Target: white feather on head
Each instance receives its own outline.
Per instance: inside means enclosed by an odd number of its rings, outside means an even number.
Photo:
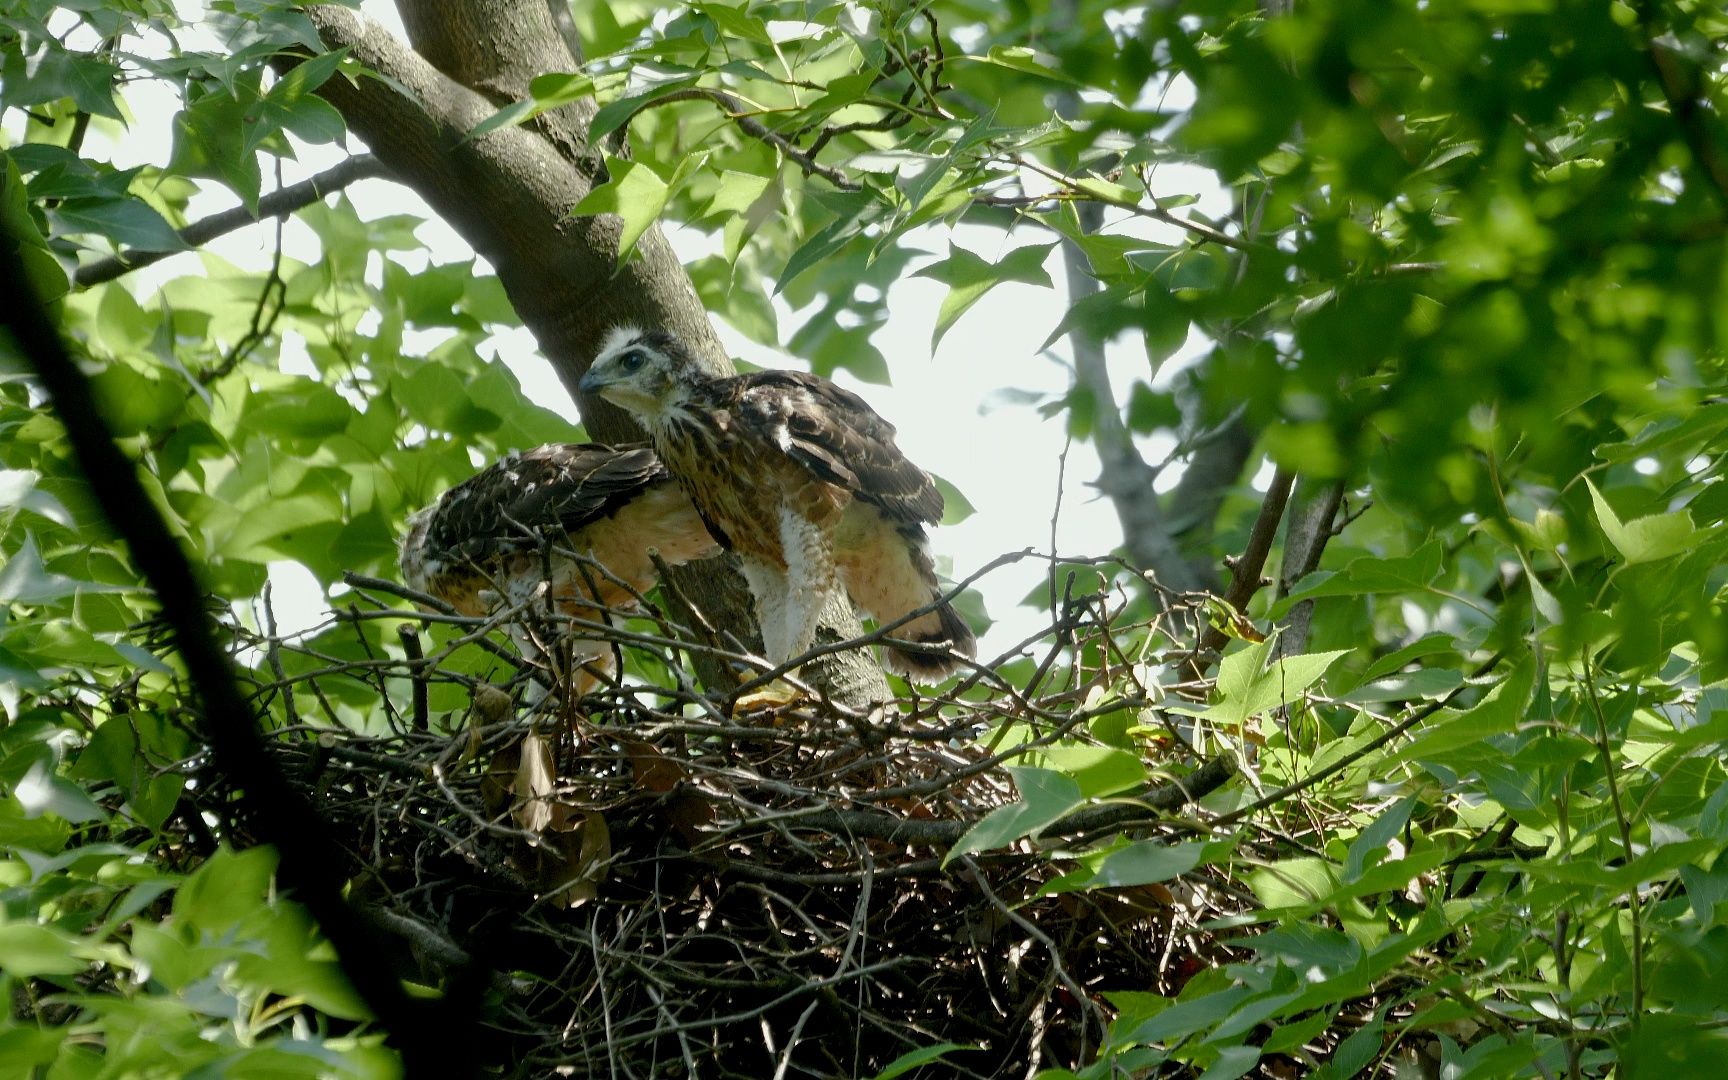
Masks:
[[[637,325],[625,323],[617,325],[607,332],[595,357],[596,364],[633,343],[643,336],[643,332]]]

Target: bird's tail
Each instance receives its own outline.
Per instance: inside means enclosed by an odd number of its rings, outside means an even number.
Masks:
[[[839,547],[836,560],[850,598],[880,625],[889,626],[888,637],[930,647],[925,649],[883,644],[882,661],[888,670],[919,682],[937,682],[964,666],[962,659],[976,656],[976,640],[972,629],[949,602],[938,603],[944,595],[921,527],[893,524],[873,511],[848,519],[852,532]],[[899,621],[915,611],[922,613],[903,623]]]
[[[940,681],[963,667],[957,656],[971,658],[976,655],[976,638],[971,628],[950,603],[944,602],[933,611],[892,630],[890,636],[911,642],[933,646],[932,652],[894,646],[885,647],[883,657],[885,666],[895,673],[920,682]],[[942,593],[937,589],[927,602],[936,600]]]

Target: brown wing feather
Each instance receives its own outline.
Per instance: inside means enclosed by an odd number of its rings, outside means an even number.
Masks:
[[[945,500],[929,476],[904,456],[893,441],[897,430],[860,397],[819,376],[795,371],[763,371],[737,377],[742,419],[757,427],[762,437],[776,441],[788,455],[825,480],[880,508],[890,520],[905,526],[940,522]]]
[[[425,545],[444,559],[484,559],[525,547],[538,547],[540,529],[554,525],[570,532],[613,513],[639,495],[649,484],[669,477],[653,450],[645,447],[614,448],[596,444],[553,444],[511,455],[446,492],[427,526]]]

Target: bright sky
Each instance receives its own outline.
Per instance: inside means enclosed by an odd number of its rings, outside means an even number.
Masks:
[[[991,292],[956,323],[933,356],[929,342],[946,286],[928,279],[905,277],[888,292],[890,320],[872,339],[888,360],[893,386],[862,384],[842,372],[837,380],[857,391],[899,429],[899,444],[912,460],[958,487],[978,511],[961,524],[935,529],[931,546],[952,577],[964,577],[1000,554],[1028,547],[1049,551],[1055,517],[1055,549],[1069,555],[1105,555],[1121,542],[1114,510],[1088,486],[1098,476],[1098,459],[1089,444],[1068,445],[1061,418],[1043,420],[1032,407],[1002,400],[1000,390],[1063,394],[1073,382],[1066,341],[1037,352],[1067,307],[1059,252],[1046,265],[1056,289],[1009,283]],[[99,153],[111,150],[115,166],[168,163],[171,147],[169,122],[179,103],[165,86],[141,81],[127,88],[134,121],[123,137],[103,148],[95,131],[89,145]],[[364,220],[408,212],[428,219],[418,232],[435,264],[475,258],[473,250],[410,190],[387,180],[366,180],[348,187],[346,194]],[[1045,624],[1043,614],[1017,605],[1042,579],[1042,565],[1030,561],[996,571],[979,585],[995,625],[980,647],[987,658]],[[481,351],[511,366],[532,400],[574,418],[573,404],[525,330],[496,335]],[[1021,245],[1049,242],[1053,237],[1030,227],[1006,234],[992,227],[964,226],[907,236],[908,245],[944,256],[950,241],[991,259]],[[277,617],[286,633],[322,620],[325,604],[298,563],[272,566]],[[1166,165],[1157,174],[1160,195],[1196,194],[1200,215],[1219,218],[1229,211],[1229,197],[1208,170]],[[217,239],[207,249],[244,268],[264,270],[271,260],[274,228],[260,223]],[[363,146],[352,137],[348,147],[295,145],[299,160],[284,162],[282,181],[287,185],[326,169]],[[1114,387],[1124,402],[1134,379],[1146,375],[1146,357],[1138,340],[1123,339],[1107,350]],[[196,255],[188,252],[122,279],[138,294],[151,293],[163,280],[200,271]],[[791,366],[797,362],[747,340],[719,317],[714,320],[732,354],[761,366]],[[718,249],[718,239],[690,229],[672,229],[673,246],[688,263]],[[310,229],[290,219],[283,238],[288,257],[315,262],[319,246]],[[189,210],[195,220],[237,204],[235,196],[218,186],[204,183]],[[1142,219],[1107,222],[1107,227],[1172,243],[1176,230]],[[1196,334],[1160,371],[1159,386],[1206,346]],[[391,3],[366,0],[365,13],[402,34]],[[410,335],[403,348],[409,351],[432,348],[440,334]],[[1169,451],[1168,440],[1149,440],[1141,449],[1155,463]],[[801,319],[781,305],[780,330],[788,339]],[[284,367],[307,363],[292,340],[284,350]],[[413,270],[428,260],[421,252],[392,254]],[[1169,470],[1160,484],[1173,484],[1180,472]]]

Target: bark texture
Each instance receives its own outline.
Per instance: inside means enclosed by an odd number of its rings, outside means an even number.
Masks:
[[[570,392],[591,437],[606,442],[640,441],[645,435],[621,410],[575,390],[606,331],[620,323],[664,327],[680,337],[717,373],[733,368],[683,267],[657,227],[642,236],[629,263],[617,264],[621,220],[611,215],[572,218],[568,213],[606,174],[604,154],[585,139],[596,105],[589,99],[549,111],[527,124],[471,138],[467,134],[503,104],[528,97],[530,80],[545,72],[576,70],[581,61],[548,0],[398,0],[411,46],[347,8],[320,4],[307,10],[329,47],[348,47],[357,61],[387,78],[332,79],[320,90],[397,179],[414,189],[494,267],[515,309]],[[677,587],[718,627],[741,630],[740,638],[757,647],[747,590],[729,559],[679,569]],[[866,652],[844,652],[806,666],[805,677],[846,704],[888,697],[887,683]],[[822,639],[856,635],[859,625],[843,601],[830,605]],[[707,686],[728,685],[718,670],[700,670]]]

